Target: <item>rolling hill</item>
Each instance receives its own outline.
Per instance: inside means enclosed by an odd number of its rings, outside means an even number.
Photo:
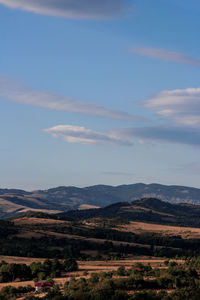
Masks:
[[[104,207],[119,202],[131,202],[139,199],[148,197],[161,199],[161,200],[175,204],[177,203],[200,204],[200,189],[181,186],[169,186],[157,184],[150,184],[148,185],[141,183],[136,184],[115,186],[99,185],[84,188],[72,187],[59,187],[46,190],[41,190],[29,192],[23,190],[11,189],[0,189],[0,218],[10,217],[21,214],[25,212],[38,211],[53,213],[57,213],[86,207],[90,208],[91,206]]]
[[[93,218],[102,218],[109,219],[118,218],[123,220],[136,221],[148,222],[160,224],[184,226],[189,226],[200,227],[200,205],[184,204],[173,204],[166,202],[160,200],[155,198],[145,198],[143,199],[134,201],[130,203],[128,202],[121,202],[97,209],[79,210],[74,210],[59,214],[60,219],[71,218],[82,220]]]
[[[53,215],[33,212],[7,220],[0,220],[0,228],[3,233],[0,239],[0,255],[7,255],[37,257],[76,257],[82,259],[94,257],[97,259],[104,257],[110,258],[114,257],[116,258],[133,255],[163,256],[173,257],[177,255],[184,256],[199,255],[200,251],[200,206],[188,204],[172,204],[153,198],[146,198],[130,202],[122,202],[110,205],[104,208],[85,210],[77,210]]]

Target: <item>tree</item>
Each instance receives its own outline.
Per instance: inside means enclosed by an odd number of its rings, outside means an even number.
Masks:
[[[69,259],[65,259],[63,264],[64,268],[64,271],[68,272],[77,271],[78,269],[78,265],[75,259],[71,258]]]

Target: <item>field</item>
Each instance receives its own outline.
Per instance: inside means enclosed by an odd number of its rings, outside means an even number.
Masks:
[[[150,233],[156,233],[161,235],[170,236],[180,236],[185,239],[200,239],[200,228],[189,227],[185,227],[166,225],[154,224],[142,222],[135,222],[131,221],[127,224],[123,225],[119,225],[113,229],[121,231],[130,232],[137,234]],[[14,222],[17,225],[39,225],[37,224],[46,225],[58,225],[65,226],[69,225],[69,222],[67,221],[58,220],[41,218],[27,217],[22,217],[24,218],[15,219]],[[90,228],[94,228],[97,225],[94,220],[94,222],[88,222],[84,223]],[[48,235],[56,234],[54,233],[49,231],[45,231],[45,234],[50,234]],[[70,235],[70,237],[77,238],[82,238],[79,236],[74,236]],[[67,237],[65,234],[59,236]],[[42,234],[41,230],[39,234]]]
[[[71,277],[85,277],[94,272],[104,271],[106,272],[114,270],[117,270],[120,266],[124,266],[126,269],[131,268],[134,264],[139,263],[146,265],[150,264],[154,268],[165,268],[164,259],[152,259],[144,257],[137,257],[132,260],[106,261],[78,261],[79,270],[75,272],[68,273],[66,277],[58,278],[54,279],[55,283],[63,286],[65,282],[70,280]],[[29,265],[33,262],[43,262],[45,259],[34,258],[14,257],[4,256],[0,256],[0,261],[4,260],[5,262],[10,263],[26,264]],[[0,290],[6,286],[12,286],[16,287],[23,286],[27,286],[29,285],[34,286],[34,281],[22,281],[20,282],[0,283]],[[180,264],[184,262],[181,260],[170,260],[175,261]],[[83,275],[87,271],[88,275]]]
[[[66,224],[66,225],[70,223],[67,221],[58,220],[52,219],[39,218],[33,217],[19,217],[21,218],[17,218],[13,220],[16,225],[30,225],[45,224],[49,225],[54,224]]]
[[[189,239],[193,238],[198,239],[200,238],[200,228],[186,227],[173,226],[167,225],[153,224],[141,222],[130,222],[129,224],[123,225],[118,226],[118,230],[135,233],[138,234],[150,232],[148,233],[155,233],[163,235],[172,236],[176,236],[178,235],[185,239]]]

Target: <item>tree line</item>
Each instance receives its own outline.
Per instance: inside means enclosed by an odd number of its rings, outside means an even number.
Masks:
[[[0,281],[1,283],[8,282],[12,282],[19,278],[20,281],[31,280],[35,280],[35,281],[44,279],[48,278],[52,278],[59,277],[64,273],[78,270],[78,265],[75,259],[65,259],[64,261],[60,261],[56,259],[51,260],[47,259],[43,262],[45,263],[38,262],[34,262],[29,265],[23,264],[8,263],[4,262],[5,261],[0,262]]]

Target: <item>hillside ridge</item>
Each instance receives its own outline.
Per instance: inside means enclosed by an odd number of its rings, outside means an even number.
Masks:
[[[80,208],[82,205],[104,207],[119,202],[131,202],[143,198],[157,198],[163,201],[174,204],[179,203],[200,204],[200,189],[192,187],[172,185],[165,185],[153,183],[151,184],[137,183],[135,184],[125,184],[117,186],[101,185],[97,185],[80,188],[81,187],[69,186],[61,186],[44,190],[27,191],[15,189],[0,189],[0,218],[10,217],[21,214],[24,210],[31,211],[35,210],[48,211],[54,211],[63,212]]]
[[[173,204],[166,202],[160,200],[155,198],[143,198],[143,199],[130,202],[121,202],[117,203],[101,208],[82,210],[74,210],[66,212],[61,213],[57,215],[60,220],[64,220],[70,218],[80,220],[90,219],[94,218],[113,219],[117,218],[122,220],[131,221],[135,221],[146,222],[169,225],[188,226],[200,227],[200,205],[177,204]]]

